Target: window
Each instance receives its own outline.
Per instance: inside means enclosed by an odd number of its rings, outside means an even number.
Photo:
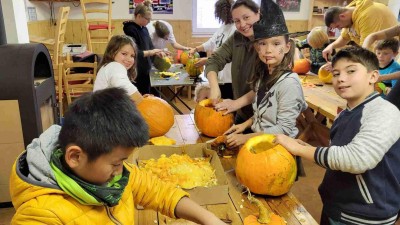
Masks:
[[[215,10],[214,6],[216,1],[217,0],[193,0],[192,11],[193,11],[192,16],[192,32],[194,36],[209,36],[216,32],[217,30],[221,25],[215,18],[214,12]],[[261,0],[254,0],[255,2],[259,4]]]
[[[211,35],[221,26],[215,18],[214,13],[214,5],[216,0],[193,0],[193,4],[192,9],[193,9],[192,24],[192,29],[193,35],[200,36],[204,35],[207,36]]]

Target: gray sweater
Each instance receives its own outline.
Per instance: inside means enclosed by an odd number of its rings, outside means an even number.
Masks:
[[[296,119],[302,111],[304,111],[307,107],[302,88],[298,75],[295,73],[286,73],[279,78],[278,80],[266,93],[258,106],[257,101],[258,95],[257,94],[255,100],[252,105],[254,112],[252,128],[253,132],[261,132],[273,134],[284,134],[294,138],[298,134],[298,130],[296,126]]]

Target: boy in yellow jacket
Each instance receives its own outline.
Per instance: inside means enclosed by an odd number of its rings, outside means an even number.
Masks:
[[[187,219],[202,224],[212,225],[225,224],[213,214],[198,205],[188,198],[188,194],[170,184],[165,183],[145,172],[139,171],[137,167],[124,162],[132,152],[135,147],[140,147],[147,143],[148,137],[148,127],[127,94],[121,89],[113,88],[99,91],[80,97],[69,108],[62,127],[56,125],[52,126],[30,144],[25,152],[16,160],[11,175],[10,190],[12,201],[16,211],[11,224],[128,224],[134,224],[134,208],[136,204],[159,211],[167,216]]]

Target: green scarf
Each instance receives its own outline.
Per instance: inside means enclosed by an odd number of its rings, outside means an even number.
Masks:
[[[55,175],[57,183],[61,188],[64,191],[82,204],[87,205],[106,205],[110,207],[117,205],[129,180],[129,172],[124,166],[123,173],[119,175],[114,177],[107,185],[103,186],[94,185],[86,182],[79,178],[73,174],[68,170],[64,168],[60,160],[63,155],[62,149],[59,149],[54,151],[51,157],[51,167]]]

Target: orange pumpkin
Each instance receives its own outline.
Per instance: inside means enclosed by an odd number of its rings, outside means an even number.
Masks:
[[[174,113],[172,107],[165,101],[157,97],[152,96],[148,96],[141,101],[137,106],[138,109],[143,117],[147,123],[149,127],[149,133],[150,137],[156,137],[161,136],[167,133],[174,124]]]
[[[224,111],[216,111],[213,107],[212,101],[209,99],[205,99],[200,102],[196,105],[194,114],[195,124],[202,134],[206,135],[210,137],[216,137],[221,135],[230,128],[233,124],[233,116],[232,112],[227,115],[223,115]]]
[[[286,225],[286,223],[283,218],[279,216],[272,212],[269,212],[267,208],[260,201],[249,194],[248,198],[252,204],[254,204],[258,207],[259,211],[259,216],[251,215],[246,217],[243,222],[244,225]]]
[[[183,51],[180,55],[180,61],[183,65],[187,65],[189,58],[200,58],[200,56],[197,52],[190,56],[189,55],[189,51]]]
[[[310,62],[306,59],[297,59],[299,60],[295,60],[293,69],[292,71],[298,74],[305,74],[309,72],[311,67],[311,66]]]
[[[175,57],[174,56],[175,63],[180,63],[180,58],[183,51],[181,50],[177,50]]]
[[[196,67],[195,64],[199,59],[200,58],[190,58],[187,63],[186,66],[186,70],[190,77],[196,77],[200,75],[203,71],[204,69],[203,65],[202,67]]]
[[[251,192],[258,194],[277,196],[282,195],[288,192],[292,186],[295,180],[297,171],[296,163],[294,157],[281,145],[277,145],[273,143],[275,136],[271,134],[264,134],[250,138],[244,145],[243,145],[238,154],[236,162],[236,176],[239,182],[250,189]]]
[[[332,82],[332,80],[333,76],[331,72],[325,69],[325,68],[327,64],[326,64],[320,68],[318,72],[318,76],[319,80],[323,82],[323,83],[327,83],[331,84]]]

